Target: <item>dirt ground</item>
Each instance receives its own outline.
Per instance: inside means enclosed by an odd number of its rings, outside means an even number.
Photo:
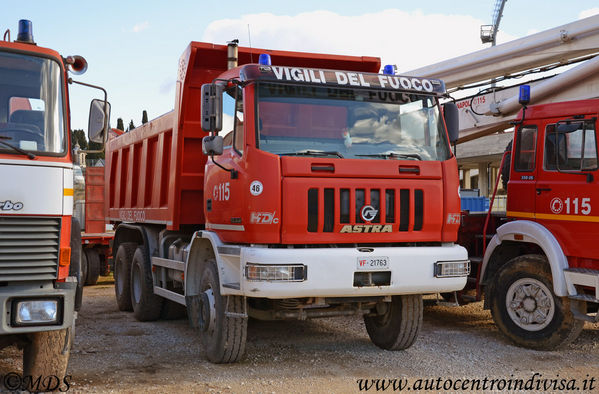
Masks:
[[[197,333],[189,327],[186,319],[142,323],[135,320],[131,313],[119,312],[115,301],[113,284],[106,278],[97,285],[85,288],[84,304],[77,321],[77,331],[70,362],[71,392],[160,392],[177,393],[181,392],[316,393],[348,393],[364,391],[379,392],[388,384],[385,391],[399,391],[399,384],[405,383],[404,391],[462,392],[501,391],[516,388],[530,388],[534,392],[552,391],[599,392],[599,324],[586,324],[581,336],[571,345],[559,351],[543,352],[515,347],[497,330],[488,311],[483,311],[481,302],[463,307],[429,306],[425,307],[423,328],[416,343],[405,351],[393,352],[381,350],[371,344],[361,318],[330,318],[306,321],[266,322],[250,320],[245,358],[239,363],[231,365],[213,365],[205,360]],[[21,371],[21,354],[15,347],[0,350],[0,375]],[[513,386],[519,379],[524,386]]]

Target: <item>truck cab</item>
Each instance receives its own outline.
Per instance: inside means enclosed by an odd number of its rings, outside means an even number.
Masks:
[[[579,335],[585,321],[598,322],[597,307],[599,303],[599,247],[595,239],[599,229],[599,217],[594,206],[599,198],[597,136],[598,100],[594,99],[534,105],[523,108],[518,116],[511,150],[503,158],[509,161],[507,210],[504,215],[488,215],[482,236],[488,243],[480,260],[476,255],[474,242],[464,242],[471,254],[471,260],[477,262],[476,286],[478,299],[484,294],[486,307],[490,308],[499,329],[518,345],[538,349],[553,349],[568,344]],[[460,236],[462,240],[471,239],[472,229],[483,230],[481,217],[466,215]]]
[[[36,377],[54,375],[62,379],[66,372],[77,311],[81,305],[82,285],[80,278],[81,242],[79,224],[73,217],[73,155],[71,150],[69,113],[68,72],[81,73],[86,69],[86,61],[80,56],[63,57],[56,51],[38,46],[33,42],[32,25],[29,20],[20,20],[17,40],[11,43],[9,30],[0,43],[0,177],[3,181],[0,185],[0,315],[0,347],[15,344],[23,349],[23,374]]]

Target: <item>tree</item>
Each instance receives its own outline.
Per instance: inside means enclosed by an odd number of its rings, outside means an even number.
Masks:
[[[148,122],[148,118],[147,111],[145,110],[143,110],[142,117],[142,124],[146,124]]]
[[[127,130],[128,132],[134,129],[135,129],[135,127],[132,119],[130,122]]]
[[[72,144],[73,148],[77,143],[81,149],[83,150],[88,149],[88,143],[83,130],[81,129],[75,129],[77,130],[72,130],[71,135]]]
[[[102,150],[102,143],[88,142],[85,133],[82,129],[76,129],[71,132],[72,140],[72,144],[73,148],[77,143],[81,150]],[[89,153],[85,156],[87,161],[91,160],[102,159],[105,157],[104,152],[100,153]]]
[[[116,128],[120,130],[125,130],[124,124],[122,118],[118,118],[117,120],[117,124]]]

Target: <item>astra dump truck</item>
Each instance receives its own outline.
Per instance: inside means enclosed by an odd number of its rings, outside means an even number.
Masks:
[[[191,42],[179,60],[175,110],[108,142],[106,160],[107,216],[115,224],[115,293],[120,310],[132,310],[137,320],[154,320],[184,305],[191,324],[199,330],[208,360],[218,363],[238,361],[244,353],[248,317],[260,319],[302,319],[327,316],[362,315],[371,340],[381,348],[393,350],[408,348],[415,340],[422,322],[422,294],[463,289],[469,269],[466,250],[455,244],[460,218],[457,165],[448,142],[457,130],[457,108],[447,105],[444,116],[438,100],[445,92],[443,81],[394,75],[393,66],[380,75],[380,59],[266,50]]]
[[[40,47],[34,44],[31,21],[20,20],[18,38],[12,43],[8,29],[0,43],[0,180],[0,301],[0,347],[16,344],[23,349],[23,373],[34,377],[55,375],[62,379],[66,372],[77,311],[81,303],[82,287],[80,276],[81,235],[78,222],[72,219],[73,205],[73,155],[71,149],[70,134],[68,82],[73,82],[68,75],[69,71],[76,74],[85,71],[87,64],[81,56],[63,57],[53,50]],[[107,116],[105,100],[92,102],[90,138],[101,139]]]

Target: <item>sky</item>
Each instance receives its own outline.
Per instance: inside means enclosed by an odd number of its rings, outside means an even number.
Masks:
[[[223,44],[237,37],[241,46],[260,48],[381,57],[383,64],[396,64],[400,73],[486,48],[491,44],[482,44],[479,37],[480,26],[491,24],[496,0],[465,0],[459,1],[437,0],[399,0],[395,2],[376,2],[347,0],[255,1],[209,1],[107,0],[98,2],[65,0],[56,3],[44,0],[12,1],[0,0],[0,34],[10,28],[12,39],[16,38],[19,18],[33,21],[34,39],[38,45],[56,50],[63,55],[82,55],[89,62],[88,72],[73,79],[105,87],[112,107],[111,126],[116,128],[117,118],[123,118],[126,127],[130,120],[137,126],[141,123],[142,113],[146,109],[151,120],[173,109],[178,60],[191,40]],[[501,43],[565,24],[599,13],[597,0],[507,0],[497,39]],[[90,99],[101,97],[95,90],[77,85],[71,85],[72,129],[87,129]]]

